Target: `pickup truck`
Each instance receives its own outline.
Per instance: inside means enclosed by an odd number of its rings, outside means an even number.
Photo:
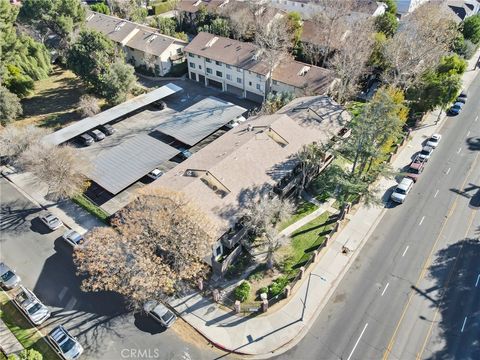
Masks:
[[[411,178],[415,183],[422,172],[423,172],[427,159],[423,158],[419,156],[416,156],[412,162],[410,163],[406,176],[410,178]]]

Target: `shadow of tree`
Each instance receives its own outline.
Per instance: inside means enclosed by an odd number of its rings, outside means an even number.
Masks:
[[[28,208],[24,206],[25,204],[19,201],[15,201],[15,202],[7,204],[2,204],[0,208],[0,231],[9,230],[14,230],[18,228],[24,224],[27,220],[28,216],[37,212],[42,209],[35,207],[30,207]]]

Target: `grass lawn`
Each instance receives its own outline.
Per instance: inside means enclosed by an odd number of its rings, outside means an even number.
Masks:
[[[334,220],[329,221],[329,219],[332,214],[328,212],[324,212],[318,217],[305,225],[296,231],[291,236],[291,242],[288,251],[288,255],[285,261],[285,270],[288,272],[295,270],[304,265],[309,259],[314,251],[323,243],[326,234],[334,227]]]
[[[24,125],[31,124],[56,130],[74,121],[80,120],[80,116],[76,111],[79,98],[86,92],[83,83],[71,71],[55,66],[52,72],[48,78],[35,82],[35,89],[33,94],[22,100],[23,112],[23,119],[17,122]]]
[[[280,224],[279,225],[279,231],[281,231],[299,220],[315,211],[315,210],[319,208],[315,205],[307,201],[302,201],[297,207],[295,212],[291,217]]]
[[[32,348],[40,352],[43,356],[43,360],[58,360],[59,358],[55,352],[50,347],[41,335],[26,319],[9,300],[6,294],[2,291],[0,291],[0,316],[6,325],[12,332],[21,344],[27,349]]]

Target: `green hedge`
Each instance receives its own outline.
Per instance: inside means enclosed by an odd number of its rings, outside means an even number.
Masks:
[[[269,288],[269,293],[270,297],[274,297],[278,295],[283,292],[284,289],[287,285],[289,281],[287,277],[285,276],[280,276],[279,278],[275,279],[272,283]]]
[[[171,1],[167,0],[168,1],[159,1],[151,2],[152,7],[153,9],[154,15],[157,15],[173,10],[174,8],[175,1]]]
[[[101,220],[103,222],[107,224],[109,223],[109,217],[110,215],[102,209],[93,203],[87,198],[82,194],[83,195],[78,195],[72,198],[73,203],[74,202],[83,208],[91,214],[95,216]]]
[[[238,301],[243,302],[246,300],[247,300],[250,294],[251,288],[250,284],[246,281],[243,281],[236,289],[235,287],[234,295],[236,300],[240,300]]]

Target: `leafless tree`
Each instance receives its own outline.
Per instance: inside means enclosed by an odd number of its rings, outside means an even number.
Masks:
[[[374,41],[374,37],[373,22],[369,19],[364,20],[359,20],[352,24],[350,29],[346,34],[338,49],[329,62],[329,66],[335,73],[338,80],[334,87],[334,91],[335,97],[338,102],[343,103],[358,91],[358,85],[361,78],[367,71],[367,63],[370,58]]]
[[[301,171],[301,177],[300,190],[305,189],[317,174],[319,170],[322,166],[325,160],[327,155],[327,151],[325,146],[321,144],[317,143],[311,143],[302,147],[300,151],[296,155],[298,160]]]
[[[85,174],[88,169],[88,163],[72,146],[56,146],[38,142],[28,147],[18,158],[18,165],[23,169],[34,174],[37,178],[48,186],[48,191],[47,196],[54,201],[72,197],[84,191],[88,184]]]
[[[164,189],[154,189],[148,188],[140,193],[139,197],[117,214],[112,221],[113,228],[96,229],[88,235],[86,245],[75,252],[74,259],[79,274],[85,277],[81,287],[86,291],[115,291],[125,296],[134,308],[138,308],[148,300],[160,299],[164,296],[175,293],[179,283],[185,281],[192,281],[204,276],[206,269],[203,258],[211,253],[217,231],[206,215],[195,206],[183,194]]]
[[[303,52],[307,61],[311,64],[314,65],[318,65],[322,59],[323,58],[322,54],[324,49],[321,45],[308,42],[304,42],[302,46],[303,46]]]
[[[47,131],[31,125],[24,127],[10,125],[0,129],[0,152],[1,156],[5,157],[8,162],[14,164],[15,160],[27,149],[32,145],[38,143],[42,137],[46,135]]]
[[[457,32],[456,27],[449,13],[446,13],[446,9],[437,2],[427,2],[407,17],[405,19],[400,26],[396,34],[390,39],[385,48],[385,58],[390,67],[385,73],[384,79],[391,85],[405,89],[415,84],[416,81],[420,79],[420,75],[427,69],[437,65],[442,55],[445,55],[449,50]]]
[[[90,95],[84,95],[80,97],[78,105],[79,111],[82,117],[89,117],[94,115],[100,112],[100,108],[98,104],[99,100],[95,97]]]
[[[277,228],[278,224],[289,217],[294,212],[294,206],[290,201],[281,199],[277,196],[270,196],[267,194],[258,194],[258,196],[252,198],[245,206],[242,214],[244,218],[244,225],[257,237],[256,244],[265,249],[267,267],[272,268],[275,260],[274,256],[281,244],[281,240]]]
[[[219,15],[226,18],[229,22],[232,33],[235,39],[246,39],[250,37],[255,31],[255,21],[252,15],[251,9],[248,3],[235,1],[228,3],[219,9]]]

